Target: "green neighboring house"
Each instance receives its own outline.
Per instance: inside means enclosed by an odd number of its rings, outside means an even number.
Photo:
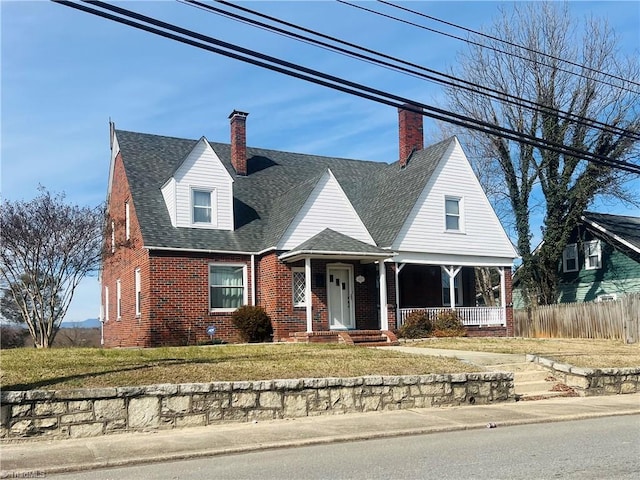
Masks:
[[[614,300],[625,294],[640,292],[640,217],[636,217],[585,212],[581,219],[581,223],[572,233],[571,238],[563,252],[562,264],[560,266],[559,303],[566,303]],[[515,272],[513,297],[515,309],[525,307]]]

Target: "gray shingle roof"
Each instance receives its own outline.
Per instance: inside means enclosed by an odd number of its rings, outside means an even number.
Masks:
[[[634,257],[640,259],[640,230],[640,217],[636,217],[606,214],[590,212],[585,212],[584,217],[588,222],[592,222],[605,229],[605,233],[599,230],[591,230],[599,236],[606,236],[611,244],[621,246],[615,237],[619,238],[630,244],[635,248]]]
[[[229,144],[209,142],[234,181],[234,213],[235,231],[173,227],[160,189],[199,141],[117,130],[116,134],[145,246],[198,250],[255,252],[274,247],[308,197],[322,175],[330,168],[378,246],[389,247],[395,238],[421,192],[453,139],[449,139],[414,153],[406,167],[402,170],[397,162],[390,164],[368,161],[310,155],[247,147],[248,165],[248,176],[237,176],[231,164]]]
[[[363,242],[328,228],[324,230],[292,249],[290,253],[301,252],[337,252],[369,255],[374,255],[387,257],[392,255],[392,252]]]

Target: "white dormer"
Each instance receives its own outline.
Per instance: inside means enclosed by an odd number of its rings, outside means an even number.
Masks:
[[[376,245],[373,239],[342,188],[329,168],[326,173],[322,176],[286,231],[278,244],[278,248],[284,250],[290,250],[327,228],[365,243]]]
[[[202,137],[175,172],[173,176],[164,184],[161,190],[173,227],[179,227],[230,230],[234,230],[233,199],[233,180],[215,152],[206,139]]]

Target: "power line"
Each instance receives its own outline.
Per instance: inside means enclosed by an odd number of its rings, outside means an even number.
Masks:
[[[605,72],[582,65],[578,63],[549,54],[521,45],[510,42],[463,26],[434,17],[412,9],[383,0],[376,0],[380,3],[405,11],[415,14],[428,19],[454,27],[485,38],[519,48],[548,58],[575,66],[585,70],[635,85],[640,86],[640,83]]]
[[[632,173],[640,174],[640,166],[631,163],[609,158],[551,142],[494,125],[450,112],[395,95],[352,82],[232,44],[124,9],[97,1],[83,1],[117,13],[191,38],[181,36],[99,10],[65,0],[52,0],[53,2],[155,34],[180,42],[274,71],[350,94],[398,108],[404,108],[439,120],[484,132],[496,136],[556,152],[560,154],[574,157],[612,168],[616,168]]]
[[[387,14],[356,4],[343,0],[335,0],[339,3],[374,14],[379,16],[406,24],[428,31],[452,38],[473,45],[517,58],[550,68],[555,68],[560,71],[598,82],[615,88],[633,93],[639,93],[638,91],[630,89],[624,86],[593,78],[581,73],[559,67],[554,67],[544,62],[506,51],[461,37],[427,27],[423,25],[391,15]],[[577,64],[582,68],[586,70],[591,70],[607,77],[608,74]],[[626,79],[622,79],[623,81],[640,86],[640,84]],[[515,44],[509,44],[523,49],[525,48]],[[551,55],[546,55],[539,52],[535,52],[549,57]],[[415,12],[417,15],[421,12]],[[557,60],[563,61],[561,58]],[[393,4],[388,5],[395,6]]]
[[[509,103],[541,113],[550,113],[585,126],[603,131],[611,134],[624,136],[633,140],[640,140],[640,135],[627,129],[614,126],[592,119],[551,107],[488,87],[433,70],[426,67],[375,51],[350,42],[273,17],[223,0],[215,0],[216,2],[268,20],[282,24],[290,28],[294,28],[377,56],[445,78],[450,80],[445,80],[365,55],[270,25],[208,5],[196,0],[178,0],[179,2],[247,24],[279,34],[293,39],[329,50],[406,74],[450,87],[463,89],[492,98],[496,100]],[[481,92],[475,89],[480,89],[490,93]]]

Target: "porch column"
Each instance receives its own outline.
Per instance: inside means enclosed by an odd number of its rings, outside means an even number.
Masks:
[[[500,276],[501,299],[500,306],[501,304],[502,315],[501,322],[506,326],[506,304],[507,306],[506,297],[506,292],[505,271],[505,267],[499,267],[498,269]]]
[[[313,331],[312,320],[312,300],[311,277],[311,258],[307,257],[305,259],[305,300],[306,310],[307,332],[309,333]]]
[[[446,272],[449,277],[450,301],[451,310],[455,310],[455,278],[460,271],[462,267],[456,267],[452,266],[446,267],[442,266],[443,270]]]
[[[385,265],[383,260],[378,261],[379,279],[380,307],[380,326],[381,330],[389,330],[387,302],[386,270]],[[396,286],[396,292],[397,290],[397,284]]]
[[[399,280],[399,275],[401,271],[406,264],[404,263],[400,264],[395,262],[395,293],[396,315],[396,326],[399,328],[402,320],[400,303]]]

